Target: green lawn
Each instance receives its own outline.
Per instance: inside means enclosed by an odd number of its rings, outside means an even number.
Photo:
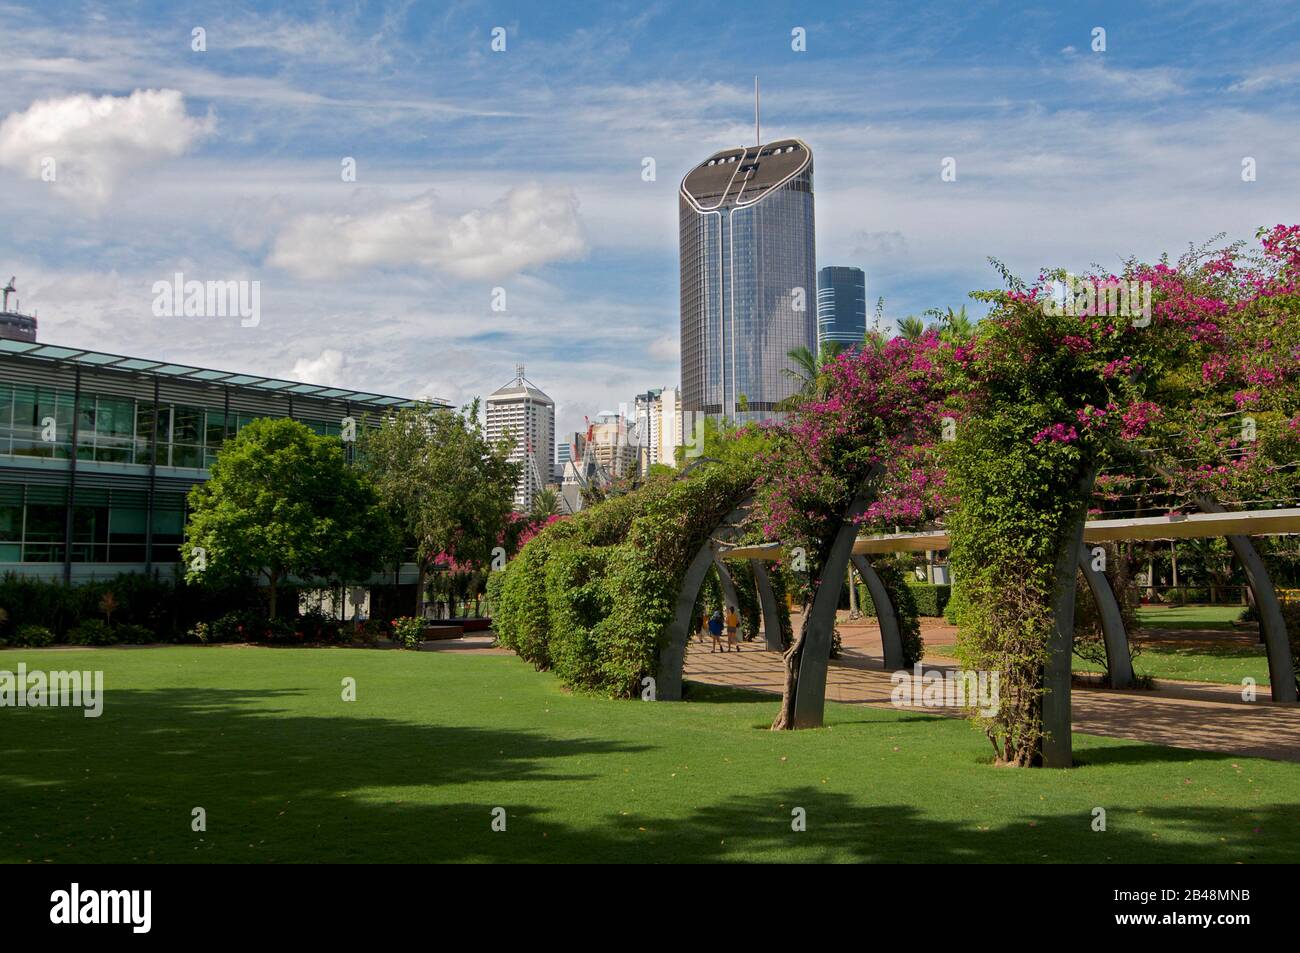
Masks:
[[[65,709],[0,709],[0,861],[80,861],[972,861],[1134,862],[1291,861],[1300,853],[1300,765],[1075,736],[1081,767],[1068,772],[992,768],[988,742],[964,722],[898,711],[831,704],[823,730],[775,734],[766,730],[776,703],[770,697],[695,688],[688,703],[615,702],[565,694],[554,678],[507,656],[383,651],[177,647],[148,649],[0,652],[0,668],[101,668],[108,694],[99,720]],[[207,833],[191,832],[191,808],[207,809]],[[340,700],[340,680],[357,679],[358,701]],[[490,811],[506,808],[508,831],[492,833]],[[1092,810],[1108,810],[1108,831],[1092,832]],[[790,830],[794,807],[807,810],[807,832]]]
[[[1144,628],[1232,630],[1234,622],[1241,618],[1244,606],[1202,605],[1173,606],[1159,605],[1143,605],[1136,608],[1139,625]]]
[[[1198,639],[1184,646],[1167,644],[1144,644],[1134,666],[1138,673],[1152,676],[1157,679],[1198,681],[1239,685],[1244,677],[1252,677],[1261,688],[1270,685],[1266,653],[1262,644],[1214,644]],[[1234,631],[1233,622],[1241,616],[1242,606],[1140,606],[1137,611],[1139,622],[1145,629]],[[1097,667],[1075,657],[1075,671],[1098,671]]]

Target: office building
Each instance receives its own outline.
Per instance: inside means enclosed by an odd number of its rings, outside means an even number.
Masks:
[[[0,337],[0,571],[73,583],[130,572],[169,574],[177,567],[190,487],[207,479],[209,467],[224,443],[255,418],[290,417],[324,435],[341,435],[346,417],[362,426],[390,409],[413,405],[409,400],[364,392]]]
[[[784,139],[757,146],[732,148],[715,153],[685,175],[679,191],[681,309],[681,401],[684,412],[727,416],[739,422],[769,418],[778,412],[781,401],[794,394],[798,386],[784,371],[798,372],[788,355],[793,348],[817,348],[813,157],[807,145],[799,139]]]
[[[859,267],[827,266],[818,271],[817,312],[818,340],[819,347],[832,342],[847,348],[861,346],[865,337],[867,316],[865,273]]]

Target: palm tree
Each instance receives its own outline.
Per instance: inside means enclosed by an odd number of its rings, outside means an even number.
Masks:
[[[922,318],[910,315],[903,318],[897,322],[897,335],[914,342],[920,339],[927,330],[926,324]]]
[[[531,520],[536,521],[544,520],[559,513],[560,509],[558,494],[554,490],[546,489],[541,489],[534,496],[529,516]]]
[[[942,328],[940,335],[941,339],[950,344],[960,344],[970,340],[975,334],[975,324],[967,315],[966,306],[962,305],[959,310],[955,311],[949,306],[939,317]]]
[[[784,409],[791,409],[805,399],[824,396],[828,382],[826,367],[847,349],[841,342],[828,341],[822,343],[818,353],[814,354],[808,347],[801,346],[787,352],[787,356],[796,366],[792,368],[783,368],[782,373],[797,384],[798,389],[796,393],[782,402]]]

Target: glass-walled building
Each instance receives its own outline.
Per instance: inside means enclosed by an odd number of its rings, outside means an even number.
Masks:
[[[841,266],[826,266],[818,272],[817,308],[818,342],[820,347],[830,342],[841,344],[846,348],[862,346],[867,321],[865,274],[861,268]]]
[[[28,342],[0,339],[0,572],[75,581],[126,572],[153,572],[176,564],[186,517],[186,496],[191,486],[208,478],[208,467],[225,442],[255,418],[292,417],[324,435],[340,435],[346,417],[358,422],[413,403],[402,398]]]
[[[815,247],[812,152],[799,139],[786,139],[758,146],[725,150],[708,158],[684,177],[679,194],[680,244],[682,409],[744,421],[770,418],[798,386],[784,371],[799,369],[787,355],[792,349],[817,347]]]

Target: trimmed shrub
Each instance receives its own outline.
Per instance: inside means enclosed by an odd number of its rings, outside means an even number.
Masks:
[[[50,629],[39,625],[28,624],[20,626],[9,636],[4,640],[4,644],[17,646],[38,647],[48,646],[55,641],[55,635]]]
[[[86,619],[68,632],[67,640],[69,644],[91,646],[101,646],[114,644],[116,640],[115,630],[102,620],[96,619]]]
[[[907,581],[906,585],[914,599],[918,615],[924,617],[941,617],[951,599],[951,587],[946,584],[937,584]]]
[[[655,671],[662,636],[674,613],[678,588],[690,562],[711,533],[749,489],[753,476],[736,466],[707,466],[684,478],[653,481],[635,491],[588,507],[572,518],[549,526],[527,543],[492,585],[494,600],[494,625],[499,642],[540,668],[554,667],[565,684],[617,697],[639,695],[641,678]]]
[[[548,649],[553,670],[567,684],[578,689],[593,689],[600,683],[596,629],[609,614],[611,599],[604,579],[613,547],[586,547],[571,543],[559,543],[552,548],[545,570],[549,628]]]
[[[115,624],[112,628],[112,634],[115,642],[119,644],[127,644],[140,645],[153,643],[157,641],[155,633],[145,626],[131,623]]]

